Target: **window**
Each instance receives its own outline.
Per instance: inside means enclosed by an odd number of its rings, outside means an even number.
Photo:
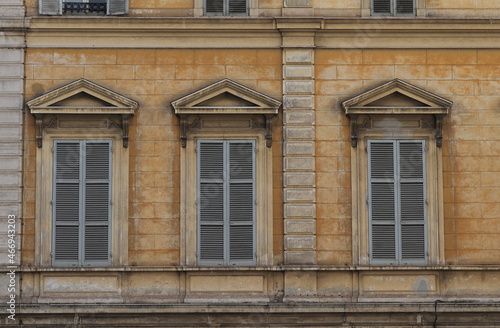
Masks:
[[[372,0],[372,15],[397,16],[402,16],[415,15],[415,0]]]
[[[27,102],[30,111],[36,118],[35,130],[36,144],[36,205],[35,228],[37,232],[35,239],[35,266],[106,266],[126,265],[128,256],[128,186],[129,168],[128,131],[129,120],[138,106],[136,102],[85,79],[80,79],[58,88]],[[25,142],[33,142],[31,138]]]
[[[353,258],[356,265],[419,265],[442,264],[444,260],[443,183],[442,166],[442,117],[448,113],[452,102],[403,81],[396,79],[343,102],[342,106],[351,122],[351,172],[352,200]]]
[[[425,231],[426,220],[425,155],[425,140],[368,140],[368,206],[370,226],[370,244],[371,264],[425,264],[427,258],[426,235]]]
[[[128,0],[40,0],[40,14],[44,15],[81,14],[87,14],[92,15],[96,14],[117,15],[127,14],[128,10]]]
[[[248,5],[247,0],[205,0],[205,6],[204,4],[205,11],[205,15],[210,16],[244,16],[248,15]]]
[[[54,165],[52,206],[53,210],[53,265],[108,265],[110,258],[111,196],[111,153],[112,145],[111,141],[99,140],[54,140]]]
[[[273,144],[272,133],[272,119],[278,112],[281,103],[263,94],[227,79],[224,79],[172,102],[172,106],[180,119],[180,141],[181,247],[181,265],[192,266],[257,266],[272,265],[273,208],[272,189],[273,174],[272,167]]]
[[[197,147],[198,169],[198,179],[197,186],[199,203],[198,210],[198,262],[202,265],[255,265],[254,229],[255,216],[255,140],[199,140]]]

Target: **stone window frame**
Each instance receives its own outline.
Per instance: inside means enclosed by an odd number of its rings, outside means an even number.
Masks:
[[[258,0],[247,0],[248,2],[248,15],[244,16],[240,15],[236,16],[206,16],[204,8],[205,4],[205,0],[194,0],[194,17],[212,17],[222,18],[243,17],[254,17],[258,16]]]
[[[364,17],[388,18],[401,18],[422,17],[426,17],[425,4],[425,0],[415,0],[415,15],[395,15],[391,16],[387,15],[379,15],[373,14],[372,5],[373,0],[362,0],[361,16]]]
[[[43,267],[54,266],[52,262],[53,220],[53,214],[51,202],[53,193],[54,156],[53,149],[54,140],[108,140],[112,141],[111,212],[111,253],[110,266],[120,266],[127,265],[128,259],[128,212],[129,170],[128,127],[130,117],[138,107],[138,103],[90,81],[81,79],[63,86],[27,102],[28,107],[36,120],[36,174],[35,265]],[[89,104],[82,103],[86,99],[91,99]]]
[[[368,159],[367,146],[368,140],[424,140],[427,149],[426,160],[427,226],[426,233],[427,237],[428,265],[439,265],[444,264],[444,213],[442,147],[442,122],[443,116],[448,114],[452,102],[401,80],[396,79],[343,102],[342,107],[345,114],[350,118],[351,140],[351,177],[352,199],[352,248],[354,265],[375,265],[370,263],[369,224],[367,199],[368,195]],[[384,99],[390,99],[395,93],[407,98],[408,104],[401,103],[401,98],[395,105],[379,102]]]
[[[254,140],[256,152],[255,157],[255,176],[256,218],[255,237],[256,267],[269,266],[273,265],[273,222],[272,183],[273,179],[272,156],[272,118],[278,114],[278,110],[281,106],[281,102],[228,79],[224,79],[186,96],[172,102],[175,113],[180,117],[181,133],[180,140],[181,144],[180,159],[180,216],[181,266],[201,266],[197,261],[197,229],[197,189],[189,186],[197,186],[197,161],[196,146],[198,140]],[[245,102],[251,102],[253,106],[233,105],[219,105],[209,102],[224,93],[228,93]],[[211,105],[205,105],[208,101]]]

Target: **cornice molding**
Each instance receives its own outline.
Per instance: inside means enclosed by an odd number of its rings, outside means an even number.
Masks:
[[[496,48],[500,41],[500,19],[389,18],[299,18],[295,17],[261,18],[154,18],[110,17],[35,17],[27,20],[27,46],[33,48],[49,48],[53,47],[68,48],[235,48],[243,49],[248,48],[278,48],[283,45],[282,38],[293,36],[314,38],[314,45],[318,48],[332,49],[337,48],[351,49],[355,48],[424,48],[428,49],[437,48]]]

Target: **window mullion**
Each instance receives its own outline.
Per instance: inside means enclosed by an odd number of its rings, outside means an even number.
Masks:
[[[223,15],[225,16],[229,16],[229,1],[231,0],[224,0],[223,5]]]
[[[395,209],[396,216],[395,221],[396,243],[396,258],[397,264],[401,264],[402,259],[401,250],[402,244],[401,223],[401,180],[400,153],[399,140],[395,140],[394,145],[394,150],[395,184]]]

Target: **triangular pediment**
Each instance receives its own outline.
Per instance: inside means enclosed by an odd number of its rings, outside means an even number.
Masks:
[[[224,79],[174,101],[171,103],[174,109],[176,114],[182,115],[199,114],[276,114],[282,103],[266,95],[237,83],[228,79]]]
[[[377,114],[431,114],[446,115],[453,102],[420,88],[399,79],[395,79],[391,81],[343,102],[342,105],[346,115]]]
[[[31,100],[27,104],[32,114],[107,114],[129,114],[133,115],[135,110],[138,106],[137,102],[114,92],[97,84],[85,79],[80,79],[70,83]]]

